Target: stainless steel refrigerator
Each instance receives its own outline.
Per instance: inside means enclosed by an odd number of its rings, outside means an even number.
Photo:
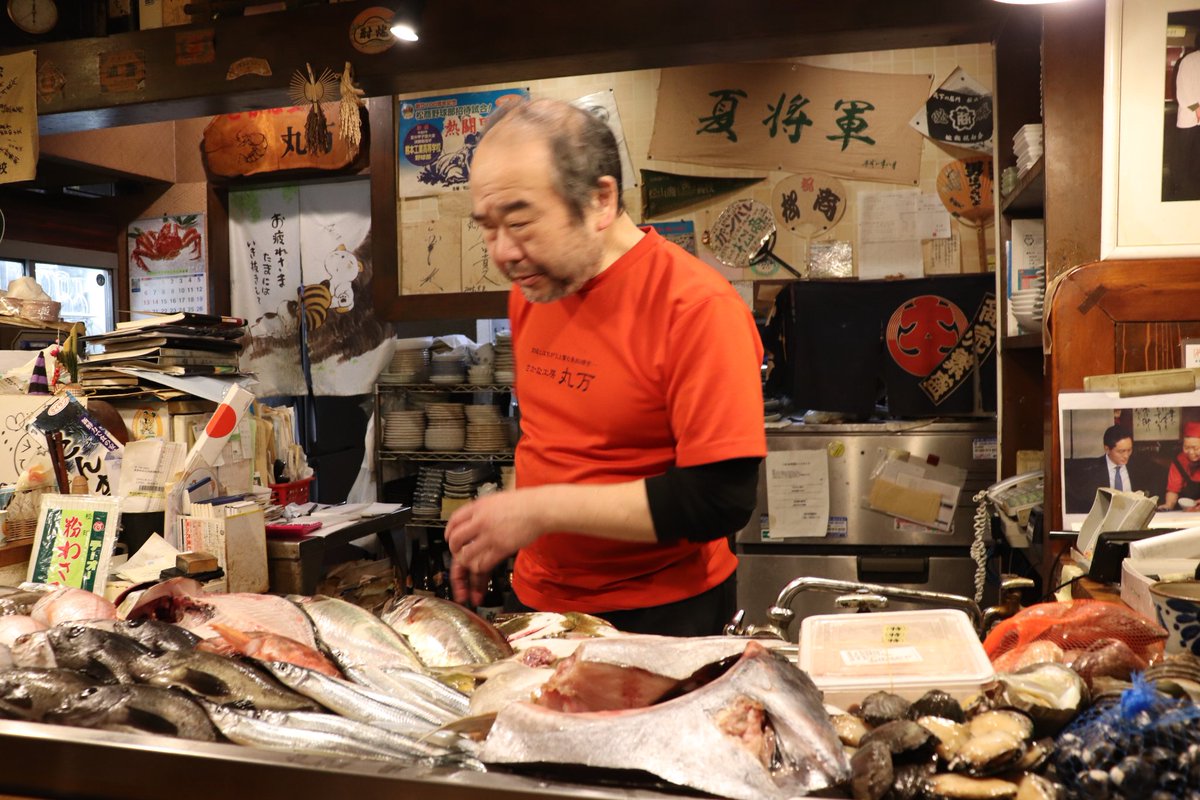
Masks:
[[[809,450],[825,451],[828,471],[829,521],[825,536],[765,541],[764,529],[769,531],[766,462],[760,467],[757,509],[749,524],[735,536],[738,555],[737,596],[747,625],[762,625],[780,590],[796,577],[811,576],[913,588],[975,597],[976,562],[970,553],[974,535],[974,494],[996,481],[996,429],[994,421],[947,422],[914,420],[842,425],[796,425],[768,432],[768,451]],[[863,507],[862,498],[869,492],[872,473],[889,450],[907,451],[914,457],[953,465],[967,471],[949,531],[936,530]],[[799,623],[806,615],[845,612],[837,607],[835,594],[803,592],[791,604],[797,619],[788,635],[795,641]],[[889,601],[889,611],[920,607],[899,601]],[[983,605],[994,601],[995,587],[989,587]]]

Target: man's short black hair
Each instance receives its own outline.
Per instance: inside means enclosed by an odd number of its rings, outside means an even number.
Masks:
[[[1133,432],[1128,426],[1115,424],[1106,429],[1103,435],[1103,443],[1106,448],[1114,448],[1118,442],[1124,439],[1133,439]]]

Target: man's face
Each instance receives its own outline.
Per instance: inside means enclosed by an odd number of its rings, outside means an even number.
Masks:
[[[499,130],[483,140],[473,156],[470,184],[473,218],[481,225],[491,261],[518,287],[529,301],[541,303],[556,301],[577,291],[600,271],[604,250],[602,232],[594,222],[594,208],[585,208],[583,220],[577,219],[553,186],[554,170],[548,145],[538,136],[523,136],[524,128],[512,131]]]
[[[1104,446],[1106,453],[1111,461],[1117,465],[1126,465],[1133,451],[1133,442],[1131,438],[1125,438],[1117,441],[1113,447]]]
[[[1192,437],[1185,437],[1182,441],[1182,450],[1189,460],[1193,462],[1200,461],[1200,438]]]

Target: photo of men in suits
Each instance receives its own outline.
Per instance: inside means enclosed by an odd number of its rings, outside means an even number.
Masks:
[[[1129,491],[1143,490],[1147,488],[1138,473],[1136,467],[1130,464],[1134,444],[1132,430],[1127,426],[1115,424],[1105,430],[1103,437],[1104,455],[1097,457],[1068,459],[1064,466],[1064,476],[1066,499],[1065,513],[1071,514],[1086,513],[1092,508],[1097,488],[1108,487],[1116,490]]]

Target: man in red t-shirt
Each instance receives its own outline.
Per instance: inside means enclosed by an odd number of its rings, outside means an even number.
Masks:
[[[755,507],[758,465],[765,453],[760,372],[762,349],[751,314],[732,288],[715,270],[654,233],[638,228],[622,208],[619,152],[609,127],[587,113],[558,101],[540,100],[504,105],[493,114],[473,159],[471,177],[472,216],[482,227],[492,260],[514,284],[509,300],[522,428],[515,459],[517,490],[484,496],[453,514],[445,534],[453,556],[452,579],[457,599],[478,602],[493,568],[516,551],[513,588],[523,607],[549,611],[580,611],[603,615],[623,630],[681,635],[716,634],[733,610],[733,576],[737,565],[726,538],[744,525]]]
[[[1169,466],[1164,501],[1159,510],[1185,510],[1193,512],[1200,512],[1200,466],[1200,422],[1191,421],[1185,424],[1182,432],[1181,449]]]

